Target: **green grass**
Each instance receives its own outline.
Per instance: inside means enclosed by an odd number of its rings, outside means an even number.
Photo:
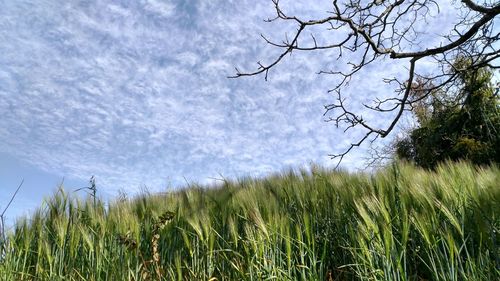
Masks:
[[[192,186],[181,191],[158,195],[143,195],[130,200],[117,200],[106,209],[101,201],[79,201],[60,190],[28,219],[18,221],[9,238],[8,250],[0,265],[0,280],[493,280],[500,280],[499,256],[500,252],[500,169],[496,167],[480,169],[464,163],[442,165],[434,172],[427,172],[405,164],[399,164],[373,175],[353,174],[329,171],[316,167],[309,171],[289,172],[262,179],[242,179],[237,182],[226,182],[219,187],[210,189]]]

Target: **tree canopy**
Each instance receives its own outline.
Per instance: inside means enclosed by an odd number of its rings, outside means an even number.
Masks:
[[[458,74],[462,86],[451,93],[435,90],[417,103],[414,112],[419,126],[410,132],[408,136],[396,143],[396,154],[401,158],[412,161],[418,165],[427,168],[433,168],[440,162],[447,160],[455,160],[466,159],[476,164],[500,163],[500,97],[492,82],[492,71],[486,68],[462,71]],[[470,62],[464,58],[459,58],[455,64],[456,69],[466,69]],[[418,84],[413,86],[412,97],[419,98],[424,90]]]

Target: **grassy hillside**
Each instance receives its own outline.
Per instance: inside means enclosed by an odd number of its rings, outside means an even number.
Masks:
[[[0,265],[0,280],[492,280],[500,280],[500,168],[478,169],[462,163],[441,165],[434,174],[406,165],[398,165],[373,175],[339,173],[316,168],[311,171],[285,173],[262,179],[243,179],[237,182],[227,182],[219,188],[209,189],[193,186],[178,192],[159,195],[145,195],[129,200],[123,198],[105,208],[102,202],[78,201],[61,192],[53,196],[29,220],[19,221],[9,239],[9,248]]]

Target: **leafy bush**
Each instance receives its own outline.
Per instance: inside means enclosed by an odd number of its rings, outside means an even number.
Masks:
[[[458,95],[450,95],[444,92],[434,92],[424,99],[417,105],[416,116],[420,126],[412,131],[408,136],[396,144],[396,154],[401,158],[412,161],[418,165],[427,168],[434,168],[440,162],[447,160],[455,160],[466,159],[477,165],[483,165],[493,163],[500,163],[500,98],[491,83],[492,74],[488,69],[482,69],[461,71],[457,70],[462,82]],[[467,61],[458,59],[456,63],[456,69],[461,69],[468,65]],[[459,100],[449,98],[459,96]]]

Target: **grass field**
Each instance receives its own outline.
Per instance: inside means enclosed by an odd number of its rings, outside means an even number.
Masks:
[[[132,199],[120,198],[107,207],[99,200],[78,201],[60,190],[27,220],[18,220],[14,232],[9,234],[7,248],[0,265],[0,280],[330,280],[500,280],[500,169],[496,167],[479,169],[464,163],[442,165],[434,172],[427,172],[405,164],[398,164],[372,175],[333,172],[317,167],[307,171],[286,172],[262,179],[241,179],[236,182],[227,181],[216,188],[190,186],[180,191],[164,194],[144,194]]]

